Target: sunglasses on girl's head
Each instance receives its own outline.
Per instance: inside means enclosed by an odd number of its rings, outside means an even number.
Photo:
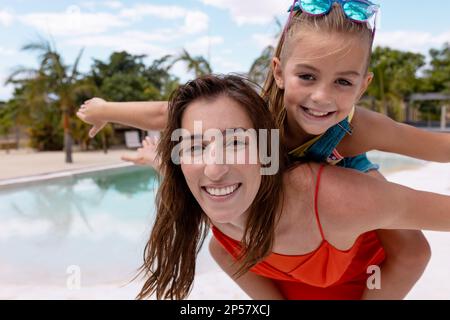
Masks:
[[[366,22],[372,18],[376,14],[380,7],[380,6],[369,1],[363,0],[295,0],[294,5],[289,8],[289,12],[302,10],[301,11],[310,15],[319,16],[328,14],[331,10],[334,2],[340,4],[346,17],[354,21],[359,22]]]

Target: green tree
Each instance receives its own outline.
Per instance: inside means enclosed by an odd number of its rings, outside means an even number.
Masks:
[[[107,61],[94,60],[88,77],[92,83],[94,83],[98,89],[96,95],[110,101],[117,101],[121,102],[132,101],[163,100],[168,100],[169,96],[179,83],[178,79],[169,73],[171,56],[165,56],[159,59],[153,61],[148,68],[144,62],[146,55],[133,55],[125,51],[111,53]],[[110,138],[115,138],[113,125],[108,125],[93,139],[88,138],[88,129],[80,122],[78,129],[80,133],[79,143],[86,149],[89,143],[95,146],[108,144]]]
[[[3,103],[5,102],[0,102],[0,136],[5,136],[3,137],[7,138],[14,124],[13,119],[13,111],[10,105]],[[9,146],[7,143],[6,148],[6,149],[9,154]]]
[[[13,125],[12,115],[12,111],[10,107],[6,104],[4,102],[0,102],[0,135],[7,136],[10,132],[11,129]]]
[[[431,59],[430,64],[430,68],[425,71],[425,90],[431,92],[437,92],[450,93],[450,43],[446,43],[442,49],[431,49],[429,52]]]
[[[249,71],[248,75],[249,79],[263,87],[263,85],[267,77],[270,66],[271,60],[274,55],[275,50],[273,46],[267,46],[263,51],[261,55],[254,61]]]
[[[124,51],[112,53],[109,59],[106,63],[99,60],[94,60],[90,77],[95,84],[99,89],[99,95],[107,100],[118,101],[134,101],[159,100],[165,97],[167,88],[174,83],[178,84],[178,80],[169,73],[168,61],[171,56],[166,56],[158,60],[155,60],[149,68],[143,63],[144,55],[132,55]]]
[[[261,54],[252,64],[248,73],[248,78],[261,86],[263,86],[266,80],[269,71],[271,66],[272,59],[275,54],[275,49],[272,45],[268,45],[268,46],[264,48]],[[275,18],[276,31],[273,37],[275,41],[275,39],[279,38],[283,30],[283,25],[279,19]]]
[[[21,97],[31,108],[41,108],[44,115],[50,117],[55,122],[55,114],[48,109],[55,105],[60,111],[60,115],[64,132],[64,137],[63,144],[66,156],[65,159],[66,163],[72,163],[72,149],[73,141],[72,132],[75,110],[77,103],[77,96],[83,91],[93,90],[93,86],[85,82],[80,82],[80,74],[78,67],[80,61],[83,53],[83,48],[79,53],[73,65],[71,66],[64,64],[63,59],[54,46],[48,40],[42,40],[30,43],[24,46],[21,50],[35,52],[38,54],[39,68],[35,70],[20,68],[10,76],[9,82],[21,85],[23,89]]]
[[[146,78],[158,89],[159,93],[159,100],[168,100],[171,94],[179,85],[179,79],[169,73],[172,66],[171,61],[172,57],[171,55],[167,55],[159,59],[154,60],[151,66],[145,70],[145,74]]]
[[[211,67],[209,63],[203,56],[198,56],[192,57],[186,49],[183,49],[181,54],[175,57],[172,62],[171,67],[177,63],[181,61],[185,63],[187,67],[188,72],[194,72],[196,78],[201,76],[210,74],[213,72]]]
[[[418,71],[425,65],[425,58],[423,55],[409,52],[405,52],[385,47],[377,47],[372,54],[370,69],[374,74],[374,79],[367,92],[368,96],[374,99],[376,109],[381,112],[397,120],[403,120],[404,110],[404,101],[410,94],[416,92],[422,83],[417,76]]]

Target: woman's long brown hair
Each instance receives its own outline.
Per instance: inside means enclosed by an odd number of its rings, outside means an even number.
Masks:
[[[174,92],[169,102],[168,123],[158,146],[158,153],[161,159],[161,170],[164,174],[156,198],[156,219],[144,252],[144,263],[140,270],[146,279],[145,283],[137,298],[141,300],[155,293],[157,299],[183,299],[188,296],[194,279],[197,255],[209,230],[209,220],[189,189],[180,166],[173,163],[171,159],[172,151],[178,142],[171,139],[172,131],[181,128],[182,115],[191,103],[199,99],[216,99],[222,95],[231,98],[243,108],[252,122],[254,129],[268,129],[268,141],[271,141],[271,129],[276,129],[275,122],[264,100],[256,93],[247,80],[235,75],[221,76],[210,75],[202,77],[187,83]],[[249,209],[249,214],[242,242],[242,252],[239,261],[240,267],[237,273],[238,277],[247,271],[270,253],[274,238],[274,230],[282,201],[282,174],[285,152],[282,150],[268,150],[273,156],[279,156],[280,169],[275,175],[262,175],[259,191]]]

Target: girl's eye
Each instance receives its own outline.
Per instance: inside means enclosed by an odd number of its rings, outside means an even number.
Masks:
[[[344,79],[339,79],[336,81],[339,85],[346,86],[352,86],[352,83]]]
[[[301,74],[303,75],[299,75],[299,78],[306,81],[311,81],[315,80],[314,76],[310,74]]]

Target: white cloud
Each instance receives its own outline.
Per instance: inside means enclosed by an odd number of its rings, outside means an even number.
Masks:
[[[277,16],[285,11],[287,16],[287,10],[292,3],[292,0],[276,0],[278,1],[270,0],[247,1],[239,0],[201,0],[204,4],[213,6],[230,11],[233,20],[239,25],[250,24],[256,24],[260,25],[272,22],[275,16]]]
[[[394,49],[418,52],[425,54],[427,54],[430,48],[440,48],[444,43],[449,42],[450,44],[450,30],[439,34],[434,34],[427,32],[402,31],[388,32],[378,32],[375,39],[375,46],[388,46]]]
[[[227,58],[219,56],[212,56],[211,63],[213,67],[214,72],[217,73],[222,73],[226,74],[234,72],[246,72],[246,68],[244,67],[239,63],[235,61],[233,61]]]
[[[0,74],[0,100],[6,101],[7,100],[11,98],[13,93],[13,86],[11,85],[5,85],[5,82],[7,78],[7,76],[1,73]]]
[[[183,33],[192,34],[199,33],[204,31],[208,29],[209,23],[209,16],[206,14],[202,12],[198,11],[194,11],[190,12],[187,12],[186,16],[185,17],[185,24],[182,28]]]
[[[176,25],[170,29],[151,30],[152,35],[146,35],[143,40],[148,41],[169,41],[181,36],[200,33],[208,29],[209,21],[209,16],[201,11],[190,10],[177,6],[139,5],[129,8],[124,8],[117,13],[87,12],[82,10],[81,7],[91,7],[91,9],[102,4],[112,6],[118,8],[123,6],[121,2],[117,1],[106,1],[101,3],[85,2],[81,3],[80,6],[69,6],[64,12],[41,12],[26,14],[16,18],[25,25],[36,28],[40,32],[54,36],[63,36],[71,38],[103,34],[115,28],[127,28],[135,22],[147,16],[151,16],[159,20],[164,19],[170,19],[177,20]]]
[[[127,31],[122,33],[121,36],[125,39],[135,39],[144,42],[170,42],[180,37],[176,34],[174,34],[173,30],[167,29],[160,29],[158,30],[152,30],[152,32],[134,31]]]
[[[1,55],[6,56],[11,56],[16,54],[16,51],[11,49],[5,48],[0,46],[0,57]]]
[[[123,6],[122,2],[118,1],[104,1],[102,4],[107,7],[111,8],[112,9],[119,9],[123,7]]]
[[[277,43],[277,39],[270,35],[266,34],[253,34],[251,37],[253,41],[257,46],[258,49],[261,50],[265,48],[270,45],[274,46],[275,47]]]
[[[66,44],[75,46],[96,47],[102,47],[117,51],[125,50],[132,54],[144,54],[153,58],[157,58],[173,53],[171,50],[160,46],[151,44],[151,42],[156,41],[161,39],[152,38],[153,34],[146,34],[139,32],[126,32],[115,35],[101,35],[77,37],[66,41]]]
[[[84,1],[78,4],[80,7],[85,8],[89,10],[94,10],[99,7],[106,7],[112,9],[119,9],[123,7],[124,6],[122,2],[113,0],[109,0],[111,1],[96,2],[92,1]]]
[[[0,10],[0,26],[9,27],[12,23],[14,19],[14,15],[10,12],[5,10]]]
[[[100,47],[108,48],[112,50],[126,50],[135,54],[146,54],[152,57],[160,57],[167,54],[178,54],[180,47],[184,47],[191,55],[200,55],[207,57],[210,50],[213,50],[213,47],[224,43],[224,39],[219,36],[204,36],[194,40],[181,42],[178,50],[168,48],[176,41],[183,37],[181,34],[177,33],[172,30],[161,29],[150,33],[139,31],[129,31],[113,35],[103,35],[81,36],[66,40],[64,43],[71,46]],[[158,43],[158,45],[153,44]]]
[[[94,10],[97,6],[99,4],[93,1],[84,1],[80,3],[79,2],[79,6],[83,8],[89,9],[90,10]]]
[[[166,6],[146,4],[139,4],[130,8],[124,9],[120,11],[120,16],[124,17],[138,20],[146,16],[152,16],[164,19],[176,19],[185,17],[188,11],[182,7],[176,6]]]
[[[114,27],[122,27],[127,26],[129,22],[115,15],[107,13],[85,13],[78,11],[75,6],[67,8],[69,9],[62,13],[37,13],[27,14],[19,17],[19,19],[22,23],[36,28],[42,32],[49,33],[56,36],[74,36],[90,34],[97,34],[102,33]]]
[[[211,37],[205,36],[197,39],[186,44],[185,45],[186,50],[191,54],[194,55],[203,55],[206,59],[208,55],[213,46],[222,44],[224,43],[224,39],[222,37],[218,36],[213,36]]]
[[[124,18],[138,21],[147,16],[155,17],[161,19],[175,20],[184,18],[184,25],[177,32],[185,34],[193,34],[202,32],[208,29],[209,21],[209,16],[203,12],[196,10],[190,10],[177,6],[166,6],[146,4],[139,4],[130,8],[122,9],[119,14]]]

